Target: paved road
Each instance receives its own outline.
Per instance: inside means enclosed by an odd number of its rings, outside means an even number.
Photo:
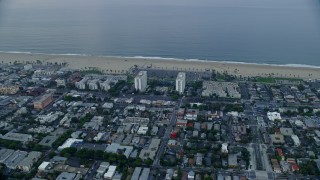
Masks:
[[[181,105],[183,101],[184,97],[182,97],[179,102],[175,107],[173,112],[172,113],[170,120],[170,122],[167,128],[166,129],[164,136],[163,135],[162,141],[159,148],[155,159],[153,165],[153,167],[157,167],[160,166],[160,160],[161,156],[164,152],[170,138],[170,135],[172,131],[175,126],[176,122],[176,116],[177,110]]]
[[[94,163],[88,171],[88,172],[84,179],[89,180],[93,179],[95,175],[97,170],[99,167],[101,163],[101,161],[98,161],[94,162]]]

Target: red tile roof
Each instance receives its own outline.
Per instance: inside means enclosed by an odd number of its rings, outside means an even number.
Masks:
[[[297,164],[293,164],[295,165],[292,165],[292,170],[294,171],[298,171],[299,170],[299,166]]]
[[[276,149],[279,156],[283,157],[284,156],[282,150],[283,149],[278,148]]]

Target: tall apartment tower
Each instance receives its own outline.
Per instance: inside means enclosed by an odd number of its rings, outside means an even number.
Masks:
[[[184,72],[179,72],[176,79],[176,91],[180,93],[181,94],[185,93],[184,92],[185,86],[186,77],[186,73]]]
[[[144,92],[146,90],[147,84],[147,71],[140,71],[137,76],[136,76],[134,80],[135,84],[135,89],[141,91],[139,92]]]

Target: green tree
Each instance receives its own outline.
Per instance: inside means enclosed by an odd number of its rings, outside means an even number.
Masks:
[[[77,150],[75,147],[68,147],[70,148],[66,148],[62,150],[61,149],[60,155],[64,157],[68,157],[73,156],[76,154]]]
[[[56,153],[54,151],[50,151],[48,154],[48,155],[50,159],[54,157],[55,155],[56,157]]]
[[[303,84],[299,84],[297,87],[299,91],[304,91],[305,89],[305,88]]]
[[[133,164],[134,167],[141,166],[142,164],[142,159],[140,158],[136,158],[136,159]]]
[[[152,165],[153,162],[154,161],[149,158],[145,160],[144,163],[149,166]]]
[[[117,154],[113,153],[109,155],[108,160],[110,163],[116,162],[117,160],[117,156],[118,158]]]
[[[104,151],[100,150],[98,150],[94,152],[94,158],[97,159],[102,159],[104,154]]]

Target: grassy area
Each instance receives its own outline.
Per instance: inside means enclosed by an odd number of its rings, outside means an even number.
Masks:
[[[224,80],[225,78],[223,74],[217,73],[216,75],[216,79],[219,80]]]
[[[85,70],[80,72],[85,75],[88,74],[101,74],[99,75],[104,74],[99,70],[94,69],[92,70]]]
[[[217,81],[232,81],[236,79],[236,77],[232,75],[230,75],[226,73],[221,73],[223,74],[219,73],[216,73],[214,77]]]
[[[279,80],[283,80],[294,81],[303,81],[302,79],[296,78],[287,78],[271,77],[258,77],[254,80],[257,82],[264,83],[276,83],[278,79]]]
[[[134,84],[134,77],[130,75],[128,75],[127,79],[127,83],[130,84]]]

